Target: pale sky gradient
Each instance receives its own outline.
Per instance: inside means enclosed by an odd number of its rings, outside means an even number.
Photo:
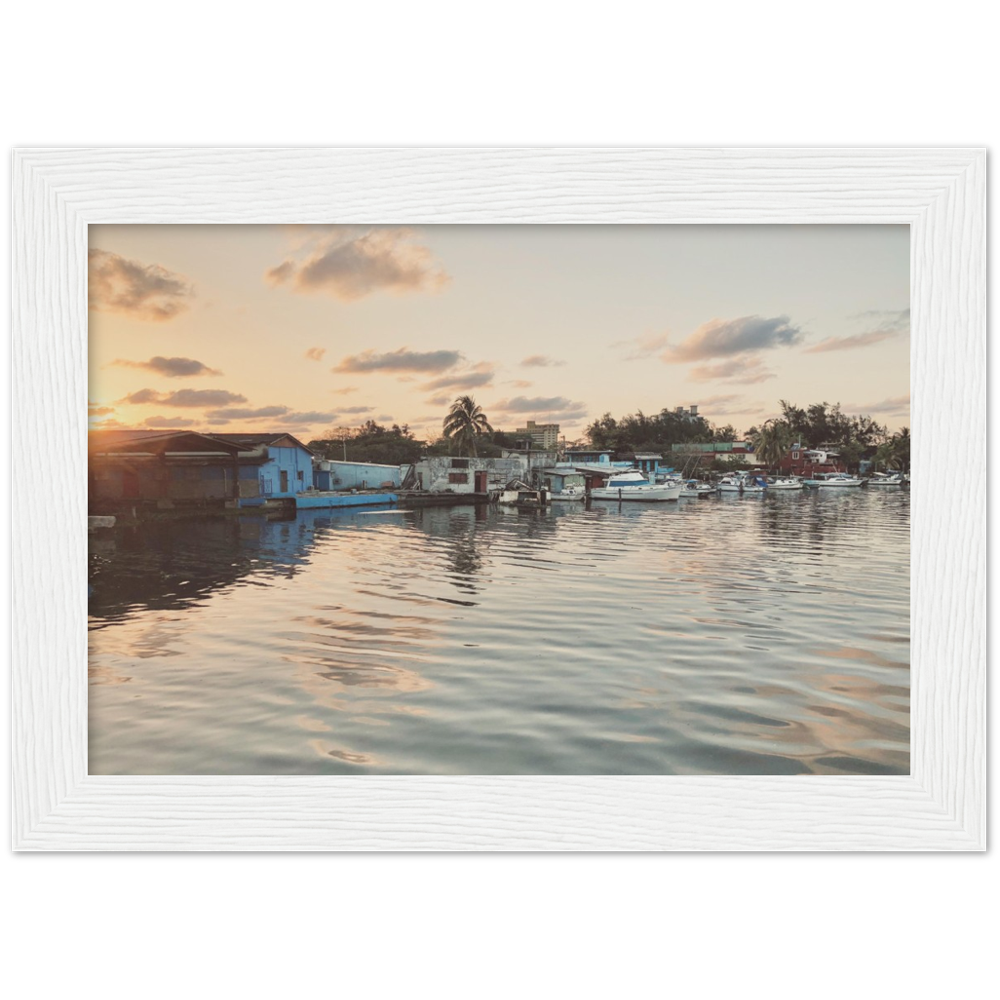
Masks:
[[[909,230],[901,226],[414,226],[91,226],[90,396],[93,426],[176,427],[223,431],[290,431],[303,440],[368,419],[410,424],[419,437],[437,438],[449,402],[459,393],[473,394],[497,429],[513,430],[527,419],[557,422],[572,442],[595,417],[697,404],[708,420],[742,430],[776,414],[781,397],[801,406],[816,402],[841,403],[847,413],[865,412],[894,430],[909,423]]]

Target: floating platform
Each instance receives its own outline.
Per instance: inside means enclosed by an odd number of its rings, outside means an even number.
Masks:
[[[297,509],[315,509],[397,504],[399,496],[395,493],[373,492],[361,492],[353,493],[312,491],[294,496],[294,502]]]

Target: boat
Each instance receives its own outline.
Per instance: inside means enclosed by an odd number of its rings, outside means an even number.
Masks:
[[[901,486],[905,484],[906,480],[903,473],[877,473],[867,481],[867,486]]]
[[[716,492],[716,488],[711,484],[692,479],[684,482],[681,489],[680,496],[681,499],[695,499],[712,495]]]
[[[717,484],[716,488],[718,492],[742,492],[742,477],[734,474],[729,474],[722,477]]]
[[[716,487],[719,492],[736,492],[742,494],[763,494],[768,488],[768,484],[762,476],[751,474],[739,473],[741,474],[728,474],[721,479]]]
[[[865,480],[851,476],[846,473],[838,472],[834,473],[819,473],[814,478],[804,480],[804,485],[815,488],[835,488],[860,487],[864,485]]]
[[[590,495],[592,499],[622,501],[644,501],[648,502],[675,501],[679,499],[682,487],[680,483],[667,483],[659,484],[651,483],[644,473],[637,469],[627,469],[612,474],[604,486],[592,488]]]
[[[801,479],[790,477],[785,477],[772,479],[768,484],[768,491],[800,491],[804,489],[804,485]]]
[[[553,501],[586,501],[586,492],[584,488],[580,486],[570,485],[565,487],[560,491],[553,491],[549,493],[549,499]]]
[[[496,492],[495,499],[498,504],[516,507],[520,509],[540,509],[545,506],[547,497],[546,491],[533,489],[522,481],[514,479],[508,482],[502,490]]]

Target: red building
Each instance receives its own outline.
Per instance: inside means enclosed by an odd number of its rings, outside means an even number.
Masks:
[[[835,472],[846,472],[847,468],[836,451],[829,449],[810,449],[804,448],[799,445],[793,445],[779,465],[782,474],[809,477],[818,473]]]

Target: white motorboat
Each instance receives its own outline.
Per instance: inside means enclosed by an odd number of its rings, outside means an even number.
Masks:
[[[716,486],[717,491],[722,492],[742,492],[742,477],[737,475],[730,474],[722,477],[719,481]]]
[[[887,474],[881,473],[877,473],[867,481],[867,486],[902,486],[905,482],[904,476],[900,473],[891,473]]]
[[[769,488],[766,480],[761,476],[742,473],[744,474],[728,474],[721,479],[716,487],[719,492],[736,492],[742,494],[762,494]]]
[[[688,480],[683,483],[680,494],[680,499],[697,499],[714,494],[716,490],[712,484],[706,483],[696,480]]]
[[[818,473],[815,478],[804,480],[805,485],[816,488],[834,488],[861,487],[865,481],[859,478],[853,477],[845,473]]]
[[[787,477],[785,478],[777,478],[768,483],[768,491],[800,491],[804,489],[803,480]]]
[[[675,501],[679,499],[682,487],[680,483],[667,483],[659,484],[651,483],[644,473],[637,469],[626,469],[611,476],[604,486],[592,488],[590,495],[592,499],[620,501]]]

